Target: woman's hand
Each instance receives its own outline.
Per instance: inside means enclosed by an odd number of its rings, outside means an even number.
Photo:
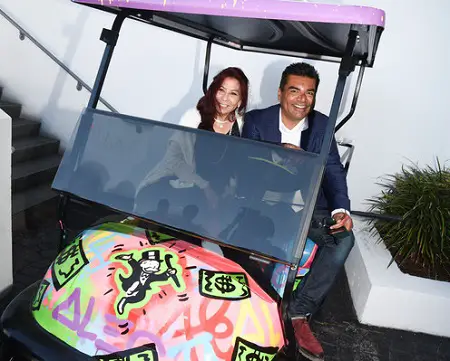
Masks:
[[[213,189],[208,185],[206,188],[204,188],[205,195],[210,206],[214,209],[217,207],[218,203],[218,197]]]

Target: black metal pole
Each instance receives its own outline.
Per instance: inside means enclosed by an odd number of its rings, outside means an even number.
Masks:
[[[381,214],[370,212],[351,210],[351,214],[367,218],[371,218],[383,220],[388,221],[399,222],[403,220],[403,216],[385,214]]]
[[[212,42],[213,44],[214,37],[210,37],[208,41],[206,50],[204,67],[203,80],[202,86],[203,88],[203,92],[205,95],[208,87],[208,79],[210,66],[211,54]]]
[[[291,326],[288,309],[292,299],[292,292],[298,268],[298,263],[302,256],[306,242],[314,210],[314,205],[316,201],[322,181],[325,166],[328,156],[331,144],[334,137],[334,130],[348,75],[354,70],[355,64],[355,60],[353,54],[356,43],[358,32],[350,29],[346,49],[340,65],[338,79],[329,116],[327,127],[325,132],[319,157],[321,158],[319,164],[313,172],[312,178],[318,181],[312,183],[309,193],[308,191],[309,196],[305,200],[305,220],[304,225],[300,231],[298,237],[297,247],[294,251],[294,263],[288,272],[288,276],[282,299],[281,309],[286,310],[284,322],[287,327],[286,334],[289,343],[286,351],[290,354],[294,352],[295,342],[292,338],[293,336],[292,331],[289,326]]]
[[[102,57],[89,101],[87,107],[95,109],[97,106],[109,66],[118,38],[120,30],[124,20],[130,14],[126,11],[122,10],[117,15],[113,23],[111,30],[104,28],[99,39],[106,43],[105,49]],[[78,134],[86,133],[92,124],[92,118],[82,117],[79,122],[71,154],[68,163],[72,164],[75,167],[80,156],[84,150],[86,139],[79,139]],[[67,230],[65,224],[66,210],[69,200],[69,195],[61,193],[58,206],[58,221],[60,229],[59,251],[61,251],[65,244],[67,235]]]
[[[352,101],[351,108],[348,114],[341,120],[337,126],[336,125],[335,132],[336,132],[342,128],[354,114],[357,104],[360,90],[364,74],[366,66],[361,64],[360,69],[358,75],[357,81],[355,87],[354,95]]]
[[[104,41],[106,44],[104,52],[94,84],[92,92],[87,106],[90,108],[96,108],[99,100],[102,89],[106,76],[119,35],[120,30],[124,20],[128,16],[128,12],[121,10],[117,15],[115,19],[111,29],[103,29],[102,34],[101,32],[100,40]]]
[[[66,244],[67,236],[67,231],[65,223],[66,215],[66,210],[67,204],[69,200],[68,196],[64,194],[60,194],[59,196],[58,209],[58,216],[59,220],[58,221],[60,229],[60,236],[58,246],[58,254],[62,251]]]
[[[320,155],[321,161],[321,165],[317,170],[318,173],[314,175],[318,181],[314,185],[309,197],[305,200],[305,204],[311,204],[316,201],[321,184],[325,166],[334,136],[334,129],[342,99],[348,75],[355,69],[353,54],[358,34],[357,31],[351,30],[349,33],[346,49],[339,68],[339,74],[335,91],[330,112],[327,127],[323,139]],[[301,231],[299,236],[299,240],[295,254],[295,258],[301,259],[311,221],[314,207],[309,206],[305,216],[305,225]]]

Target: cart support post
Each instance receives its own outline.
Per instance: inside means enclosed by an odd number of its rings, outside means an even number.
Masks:
[[[365,64],[364,64],[360,66],[360,68],[357,80],[355,87],[354,94],[352,101],[351,108],[349,112],[339,123],[336,127],[335,132],[339,131],[348,121],[353,115],[355,111],[357,104],[360,90],[364,74],[366,66]]]
[[[90,98],[87,107],[95,109],[97,107],[101,92],[112,57],[114,49],[116,45],[121,27],[124,21],[129,14],[128,12],[123,10],[117,14],[117,15],[110,30],[104,28],[99,39],[106,43],[105,49],[101,60]],[[60,237],[58,246],[58,250],[61,251],[64,247],[66,243],[67,231],[65,224],[66,214],[66,208],[70,200],[68,195],[61,193],[59,198],[58,211],[58,221],[60,229]],[[78,144],[76,147],[74,143],[74,151],[71,156],[77,158],[83,152],[84,144]],[[91,126],[89,124],[84,123],[84,126]],[[82,131],[79,128],[77,132]]]
[[[213,44],[214,37],[210,37],[208,41],[206,50],[204,67],[203,80],[202,86],[203,88],[203,93],[206,94],[208,86],[208,79],[210,66],[211,54],[212,42]]]
[[[106,43],[105,49],[101,61],[94,84],[93,88],[88,104],[88,108],[96,108],[97,106],[106,76],[119,35],[120,30],[124,20],[129,14],[125,11],[120,11],[117,15],[115,19],[111,29],[106,29],[104,28],[101,34],[100,39]]]
[[[292,326],[289,313],[289,306],[292,300],[293,287],[298,270],[298,264],[302,256],[309,230],[314,210],[313,206],[306,206],[315,204],[322,181],[324,170],[332,141],[334,137],[334,130],[347,79],[350,74],[354,71],[358,59],[355,58],[354,51],[358,36],[358,31],[351,29],[349,33],[346,49],[340,64],[339,74],[330,112],[328,122],[319,156],[321,158],[320,167],[317,167],[313,179],[318,179],[311,187],[315,187],[309,192],[310,196],[305,200],[305,225],[298,235],[299,239],[298,245],[295,251],[294,262],[289,270],[281,304],[281,314],[283,315],[286,329],[285,337],[288,345],[285,351],[288,355],[295,355],[296,343]]]

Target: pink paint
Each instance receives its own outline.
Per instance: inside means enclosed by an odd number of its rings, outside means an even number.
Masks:
[[[240,266],[211,252],[183,241],[170,241],[149,247],[144,233],[135,231],[132,235],[116,234],[107,250],[100,255],[88,251],[97,242],[102,242],[103,235],[110,237],[111,231],[90,232],[83,240],[83,247],[90,263],[96,264],[99,257],[106,259],[107,264],[92,271],[90,265],[85,266],[75,278],[71,280],[59,292],[55,291],[50,275],[46,278],[50,283],[40,312],[51,312],[54,321],[41,325],[50,332],[54,327],[53,322],[64,325],[68,335],[58,335],[79,351],[89,353],[93,345],[100,355],[138,347],[151,343],[155,345],[160,361],[188,359],[192,361],[208,359],[230,360],[237,335],[262,347],[282,347],[284,343],[282,328],[278,313],[277,305]],[[155,289],[148,302],[139,307],[130,302],[127,317],[118,313],[118,302],[124,294],[121,283],[116,283],[119,273],[130,278],[131,261],[115,258],[118,254],[123,255],[132,254],[137,262],[147,252],[157,250],[164,256],[171,255],[171,267],[176,267],[177,281],[184,285],[178,291],[171,277],[159,284],[154,283],[144,292]],[[237,300],[226,299],[226,290],[219,287],[232,287],[227,275],[237,274],[246,275],[247,286],[241,286],[244,278],[233,285],[236,291],[235,297],[245,297]],[[200,294],[199,269],[209,270],[208,279],[203,279],[203,287],[208,284],[218,298],[212,298],[207,294]],[[120,253],[114,250],[122,243]],[[159,267],[168,267],[164,262]]]
[[[376,8],[364,6],[337,5],[298,1],[280,0],[249,0],[236,2],[220,0],[131,0],[125,1],[121,0],[73,0],[74,2],[81,3],[90,4],[147,10],[166,11],[167,12],[230,16],[254,18],[302,21],[310,22],[355,24],[374,25],[384,27],[385,23],[385,11]]]

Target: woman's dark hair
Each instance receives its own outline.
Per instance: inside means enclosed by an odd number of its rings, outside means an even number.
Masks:
[[[240,88],[241,104],[238,109],[238,113],[242,115],[244,114],[247,106],[248,96],[248,79],[242,70],[236,67],[229,67],[218,73],[214,78],[205,95],[200,99],[197,105],[197,109],[201,116],[201,122],[197,128],[211,131],[213,130],[214,118],[217,110],[216,95],[226,78],[234,78],[239,82]]]

